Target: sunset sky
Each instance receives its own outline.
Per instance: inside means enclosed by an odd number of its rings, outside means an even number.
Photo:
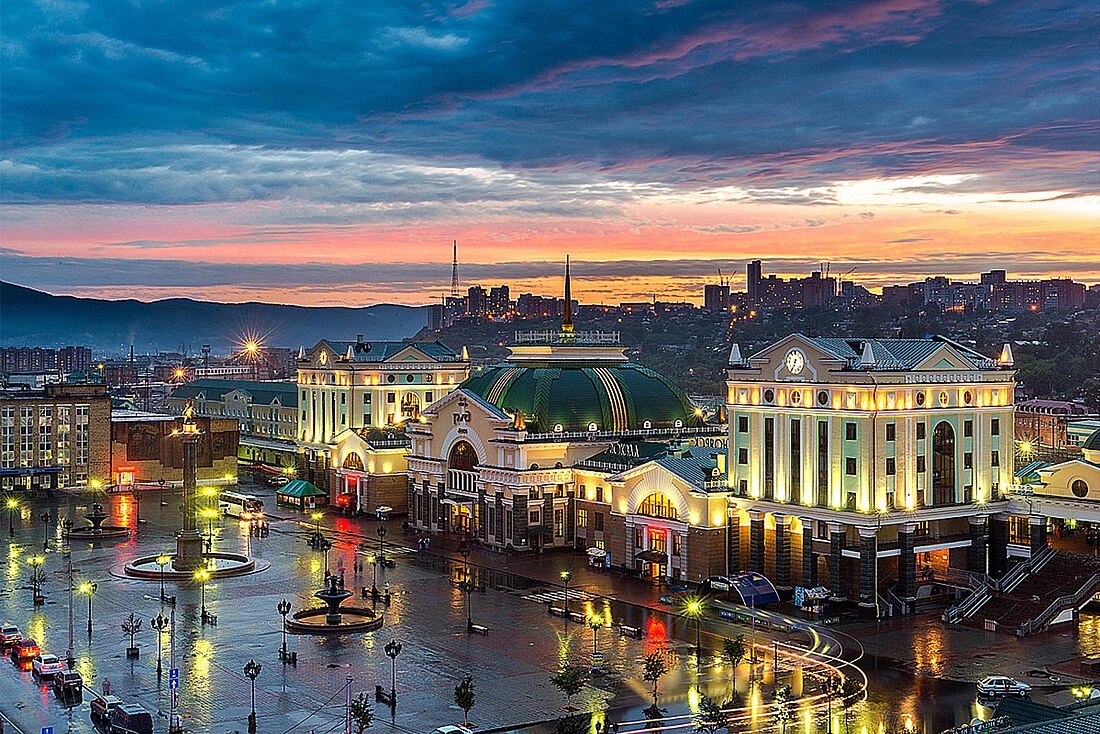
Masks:
[[[550,0],[443,2],[266,2],[13,0],[2,4],[0,155],[0,278],[56,293],[149,299],[178,296],[310,304],[426,303],[449,289],[452,239],[458,239],[462,285],[510,283],[514,291],[557,292],[561,260],[575,258],[576,295],[588,303],[648,298],[699,300],[719,267],[743,288],[745,261],[761,257],[766,273],[805,275],[823,260],[871,288],[941,274],[973,279],[982,270],[1005,267],[1013,278],[1060,276],[1100,283],[1100,7],[1095,0],[796,2]]]

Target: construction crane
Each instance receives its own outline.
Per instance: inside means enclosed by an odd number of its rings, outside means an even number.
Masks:
[[[841,292],[843,279],[857,270],[859,266],[855,266],[850,269],[841,275],[837,276],[837,291],[838,295]]]

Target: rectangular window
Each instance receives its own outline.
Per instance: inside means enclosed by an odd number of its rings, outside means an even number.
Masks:
[[[371,392],[366,392],[364,395],[364,403],[369,404],[372,402],[371,396]]]
[[[856,440],[857,436],[857,427],[855,422],[845,422],[845,440],[852,441]]]
[[[828,506],[829,502],[828,492],[829,482],[829,430],[827,421],[821,420],[818,424],[817,478],[816,494],[815,501],[817,505],[823,507]]]
[[[602,503],[604,500],[604,488],[601,486],[597,486],[595,489],[595,493],[596,501]]]
[[[346,392],[341,391],[340,396],[340,401],[341,405],[346,405],[346,396],[347,398]]]
[[[964,455],[964,469],[973,469],[973,454],[970,452],[966,452]]]
[[[973,437],[973,419],[968,419],[964,421],[964,437]]]
[[[394,404],[396,401],[396,396],[395,392],[387,392],[387,404]]]
[[[637,526],[634,530],[634,540],[635,552],[645,549],[643,529]]]
[[[764,499],[774,499],[774,471],[775,467],[774,444],[774,418],[768,417],[764,421]]]
[[[15,407],[4,407],[0,413],[0,468],[15,468]]]
[[[554,537],[560,537],[564,536],[565,531],[564,514],[564,510],[560,509],[556,509],[554,512]]]
[[[740,479],[738,486],[739,493],[743,496],[748,495],[748,481],[745,479]]]
[[[738,465],[746,465],[749,463],[748,458],[748,448],[738,448]]]
[[[35,436],[33,418],[33,409],[30,407],[20,407],[20,464],[24,466],[30,465],[33,461],[34,441]]]
[[[738,433],[747,433],[749,429],[749,422],[747,416],[738,416]]]
[[[850,457],[845,459],[845,471],[846,475],[851,476],[855,476],[857,472],[857,463],[855,458]]]
[[[792,419],[790,425],[790,457],[789,480],[789,499],[797,501],[801,494],[801,470],[802,466],[801,453],[801,419]]]
[[[537,526],[541,524],[541,510],[532,510],[529,514],[529,525],[533,526]]]
[[[916,425],[916,440],[924,440],[926,436],[926,423],[923,421],[919,421]]]
[[[587,527],[588,523],[588,510],[585,508],[579,508],[577,512],[577,523],[579,527]]]
[[[594,531],[604,531],[604,515],[600,512],[596,512],[594,515]]]
[[[430,405],[433,401],[433,391],[425,391],[425,405]]]
[[[677,556],[681,556],[682,542],[682,537],[679,535],[673,535],[673,544],[672,555]]]
[[[885,459],[885,466],[887,476],[892,476],[896,474],[896,463],[895,458],[891,457]]]
[[[929,522],[927,521],[917,522],[913,531],[915,535],[927,536],[929,533]]]
[[[991,466],[998,467],[999,465],[999,451],[994,449],[991,453]]]
[[[991,435],[996,436],[1000,436],[1000,420],[997,418],[993,418],[991,421]]]
[[[916,458],[916,471],[919,473],[924,473],[926,470],[926,457],[923,455],[918,455]]]
[[[885,429],[885,435],[886,441],[892,442],[896,440],[896,424],[892,422],[886,424]]]

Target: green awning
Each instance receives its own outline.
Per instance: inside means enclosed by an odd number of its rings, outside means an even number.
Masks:
[[[285,485],[277,490],[277,496],[288,496],[296,498],[302,498],[318,496],[326,496],[326,492],[318,488],[305,480],[297,479],[289,482]]]

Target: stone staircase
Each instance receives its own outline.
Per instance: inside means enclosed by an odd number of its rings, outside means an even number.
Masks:
[[[992,631],[997,631],[1024,636],[1042,631],[1061,618],[1066,611],[1079,609],[1100,591],[1100,558],[1076,553],[1048,551],[1036,557],[1036,562],[1015,570],[993,587],[980,590],[958,607],[945,614],[945,621]]]

